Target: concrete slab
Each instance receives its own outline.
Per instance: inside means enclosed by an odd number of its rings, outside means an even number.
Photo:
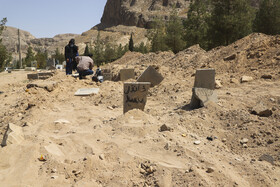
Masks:
[[[123,108],[123,113],[125,113],[129,111],[129,110],[136,109],[144,110],[146,104],[148,91],[150,87],[151,83],[149,82],[125,82],[124,85],[124,89]]]
[[[149,82],[151,83],[151,87],[153,87],[161,83],[163,80],[164,79],[162,75],[155,70],[152,66],[149,66],[140,76],[137,80],[137,82]]]
[[[25,71],[36,71],[36,68],[34,67],[25,67]]]
[[[75,96],[88,96],[94,94],[98,94],[99,92],[99,88],[84,88],[77,90],[77,92],[75,94]]]
[[[199,69],[198,71],[197,69],[195,76],[195,80],[194,87],[199,88],[205,88],[213,90],[215,89],[215,69]]]
[[[135,79],[135,76],[134,69],[121,69],[120,72],[120,81],[125,81],[129,79]]]

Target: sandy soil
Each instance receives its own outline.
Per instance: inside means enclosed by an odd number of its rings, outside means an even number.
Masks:
[[[93,83],[90,79],[80,80],[67,76],[62,72],[57,72],[53,77],[40,82],[47,83],[57,82],[52,92],[37,87],[26,89],[29,82],[26,77],[27,72],[0,73],[0,96],[0,139],[1,141],[8,124],[12,123],[22,128],[24,140],[0,148],[0,186],[82,186],[158,186],[162,187],[185,186],[280,186],[280,85],[280,38],[258,34],[253,34],[227,47],[220,47],[206,53],[196,45],[175,55],[170,52],[142,54],[136,53],[128,53],[121,59],[102,68],[111,69],[117,79],[119,70],[125,67],[134,68],[137,76],[152,64],[165,78],[161,84],[150,89],[145,111],[133,110],[125,114],[122,113],[123,97],[123,82],[117,81],[107,81],[101,84]],[[191,110],[187,107],[190,102],[196,68],[216,68],[216,78],[222,82],[223,87],[217,90],[219,102],[200,109]],[[261,103],[273,113],[270,117],[262,117],[251,114],[251,109]],[[78,88],[100,88],[99,94],[86,97],[73,96]],[[243,83],[239,81],[243,75],[252,76],[254,81]],[[264,154],[273,157],[273,164],[259,159]],[[171,129],[162,133],[159,129],[164,124]],[[271,75],[272,79],[263,79],[261,75]],[[47,161],[38,161],[42,154]],[[194,141],[200,141],[200,145],[195,145]],[[206,139],[210,136],[214,141]],[[241,141],[247,139],[247,144]]]

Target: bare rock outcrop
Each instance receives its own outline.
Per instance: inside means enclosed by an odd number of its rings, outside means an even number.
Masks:
[[[143,28],[149,28],[151,23],[155,17],[160,17],[164,19],[168,19],[169,15],[173,8],[175,6],[179,13],[180,17],[186,17],[187,9],[191,1],[185,0],[108,0],[105,7],[102,18],[101,19],[101,23],[96,26],[100,29],[103,29],[109,27],[118,25],[135,26]]]

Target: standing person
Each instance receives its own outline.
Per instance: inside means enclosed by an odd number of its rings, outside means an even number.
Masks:
[[[73,39],[72,38],[69,42],[69,44],[65,46],[65,52],[66,68],[66,75],[72,74],[72,71],[74,63],[76,63],[75,60],[75,58],[78,53],[78,48],[75,44],[75,40]]]
[[[93,65],[93,60],[91,59],[92,55],[93,54],[88,54],[88,56],[77,56],[76,59],[78,65],[77,66],[77,70],[79,74],[79,79],[83,79],[88,75],[92,75],[94,73],[92,69],[93,69],[94,63]]]

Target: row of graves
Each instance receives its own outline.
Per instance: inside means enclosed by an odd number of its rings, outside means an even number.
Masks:
[[[156,71],[153,67],[149,66],[142,74],[137,80],[137,82],[124,82],[123,105],[123,114],[133,109],[137,109],[144,110],[147,100],[147,96],[149,88],[157,85],[161,83],[164,79],[162,75]],[[209,102],[218,102],[217,95],[215,88],[215,69],[200,69],[196,71],[195,78],[194,86],[192,90],[192,96],[190,106],[191,109],[195,109],[206,106]],[[133,77],[127,77],[127,75],[132,75],[131,70],[122,70],[120,76],[127,78],[135,78]],[[126,75],[122,75],[123,72]],[[128,74],[125,72],[129,72]]]
[[[119,80],[124,82],[123,87],[123,114],[133,109],[137,109],[144,110],[145,106],[147,102],[147,98],[148,92],[150,88],[158,85],[162,82],[164,78],[156,69],[151,66],[149,66],[138,78],[136,82],[125,82],[130,79],[135,79],[135,74],[134,69],[120,69],[118,81]],[[195,109],[206,106],[210,102],[218,102],[217,95],[215,88],[215,69],[197,69],[195,76],[194,86],[192,90],[192,96],[190,105],[189,105],[191,109]],[[43,79],[47,79],[53,76],[55,71],[52,70],[47,72],[41,72],[28,74],[27,77],[30,80]],[[89,89],[83,88],[85,89],[80,89],[74,94],[77,96],[84,96],[94,94],[98,94],[100,88],[93,88]],[[105,69],[102,74],[104,81],[113,81],[113,75],[109,69]]]
[[[121,69],[119,75],[119,80],[124,82],[123,86],[123,114],[133,109],[137,109],[144,110],[147,101],[147,97],[149,88],[159,85],[164,79],[162,75],[155,69],[150,65],[139,77],[136,82],[125,82],[127,80],[135,78],[135,74],[134,69]],[[215,69],[197,69],[195,76],[194,86],[192,90],[192,96],[190,106],[191,109],[195,109],[206,106],[210,102],[218,102],[217,94],[215,90]],[[109,71],[105,71],[103,74],[103,79],[111,81],[112,79],[112,73]]]

